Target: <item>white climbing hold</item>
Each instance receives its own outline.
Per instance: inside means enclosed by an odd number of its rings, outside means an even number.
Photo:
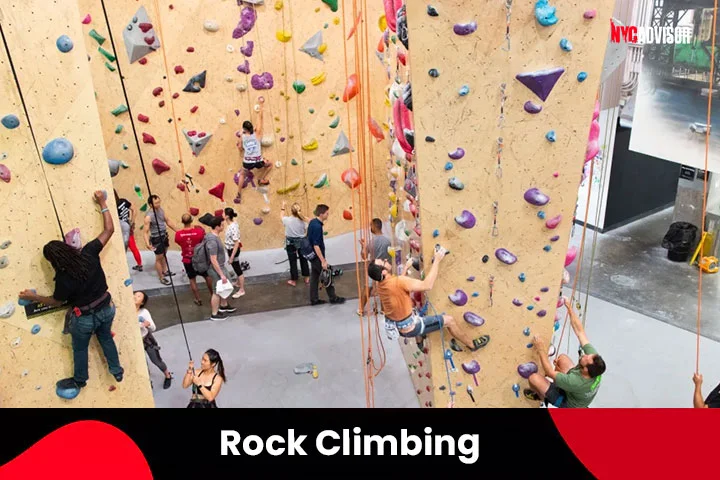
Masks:
[[[261,145],[266,148],[270,147],[274,144],[274,140],[272,136],[264,136],[261,141]]]
[[[22,341],[20,337],[18,337],[13,340],[12,340],[11,344],[10,344],[12,348],[16,348],[20,346],[21,342]]]
[[[229,43],[226,47],[227,52],[229,53],[233,53],[234,51],[234,46],[230,44]]]
[[[203,25],[205,30],[209,32],[217,32],[219,29],[219,24],[216,22],[212,20],[206,20]]]
[[[199,156],[207,144],[213,136],[212,134],[204,134],[204,132],[192,131],[183,130],[183,133],[193,152],[196,157]]]
[[[229,75],[228,74],[225,78],[225,81],[229,83],[232,83],[233,81],[233,77]]]
[[[23,377],[25,377],[29,375],[29,369],[28,371],[27,369],[23,371],[21,375]]]
[[[281,168],[282,167],[282,163],[279,161],[278,160],[275,164],[276,169],[277,168]]]
[[[260,110],[260,105],[256,104],[254,107],[254,111],[257,112],[261,111]]]
[[[240,84],[236,84],[236,89],[241,92],[245,92],[247,89],[248,88],[246,84],[238,83]]]
[[[15,310],[15,304],[12,302],[8,302],[7,304],[0,306],[0,318],[8,318],[12,316]]]
[[[128,26],[123,31],[123,38],[129,60],[131,64],[139,60],[154,51],[158,50],[161,46],[157,35],[152,25],[146,9],[143,5],[136,13],[132,20],[128,22]],[[143,24],[148,25],[151,27],[144,31],[139,26]]]
[[[299,50],[305,53],[312,57],[321,60],[325,61],[321,52],[320,54],[320,49],[323,44],[323,35],[321,30],[311,37]]]
[[[332,152],[332,157],[348,154],[351,152],[351,148],[349,140],[344,131],[341,132],[338,139]]]
[[[262,213],[266,215],[270,213],[271,211],[272,210],[268,207],[266,207],[262,209]]]
[[[224,118],[220,118],[219,123],[222,125],[226,124],[226,119]]]

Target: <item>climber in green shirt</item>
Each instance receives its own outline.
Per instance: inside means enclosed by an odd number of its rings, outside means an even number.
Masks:
[[[530,389],[525,389],[524,394],[526,398],[533,400],[543,400],[559,408],[587,408],[595,398],[607,365],[597,351],[590,343],[585,333],[584,328],[568,299],[564,298],[564,303],[570,315],[572,328],[579,341],[581,347],[580,358],[576,366],[567,355],[560,354],[552,366],[548,358],[548,349],[545,343],[539,336],[535,336],[534,347],[537,351],[544,375],[536,373],[529,377]]]

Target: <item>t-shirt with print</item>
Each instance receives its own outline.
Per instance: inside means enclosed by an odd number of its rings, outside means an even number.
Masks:
[[[398,322],[406,319],[412,314],[413,306],[412,300],[410,296],[410,279],[406,277],[391,276],[380,282],[374,282],[375,288],[377,293],[380,298],[383,309],[383,312],[388,319]]]
[[[560,388],[566,392],[566,400],[569,408],[587,408],[591,403],[595,397],[601,383],[602,375],[596,378],[587,378],[581,375],[582,366],[578,365],[570,369],[566,374],[558,373],[554,381],[556,386]],[[585,355],[593,355],[598,353],[592,345],[588,343],[581,348]]]
[[[138,312],[138,319],[140,326],[142,338],[146,337],[148,333],[156,331],[156,326],[149,311],[145,308],[141,308]],[[150,322],[149,327],[145,327],[143,324],[144,320]]]
[[[55,289],[53,298],[59,301],[68,301],[72,307],[83,307],[88,305],[102,297],[108,290],[106,279],[99,256],[103,248],[103,244],[96,238],[84,246],[81,251],[81,256],[88,264],[88,276],[86,280],[82,281],[75,279],[63,271],[56,272],[55,281]]]
[[[118,214],[120,222],[130,223],[130,213],[131,213],[130,209],[132,205],[127,199],[120,199],[117,205]]]
[[[206,244],[207,248],[208,260],[211,268],[213,268],[210,257],[216,255],[219,266],[220,266],[222,269],[226,261],[226,253],[222,243],[218,236],[211,232],[207,235]]]
[[[390,263],[391,259],[388,249],[391,247],[391,243],[389,239],[383,235],[373,235],[372,239],[372,243],[371,256],[370,261],[373,262],[378,259],[386,260]]]
[[[182,262],[185,264],[191,264],[195,246],[201,243],[205,235],[205,231],[200,227],[192,227],[194,228],[183,229],[175,233],[175,243],[181,247],[182,253]]]
[[[242,143],[244,151],[244,157],[245,161],[252,162],[260,161],[258,160],[262,157],[261,144],[258,140],[255,134],[250,135],[244,135],[242,139]]]
[[[240,232],[238,224],[235,221],[226,227],[225,234],[225,248],[228,250],[233,250],[235,243],[240,241]]]

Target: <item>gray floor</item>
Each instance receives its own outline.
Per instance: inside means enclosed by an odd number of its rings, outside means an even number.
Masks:
[[[688,331],[695,332],[697,320],[698,269],[686,263],[673,262],[667,259],[667,250],[660,245],[672,221],[672,208],[605,234],[597,234],[594,260],[590,269],[595,232],[588,230],[586,235],[585,251],[578,288],[584,292],[588,291],[588,275],[591,275],[589,289],[591,295]],[[720,341],[720,323],[717,313],[720,303],[720,274],[707,274],[703,276],[702,318],[701,331],[703,336]],[[581,239],[581,226],[576,226],[574,244],[579,247]],[[568,268],[574,279],[577,261]]]

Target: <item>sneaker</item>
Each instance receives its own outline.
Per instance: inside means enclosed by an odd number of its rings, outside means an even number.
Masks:
[[[334,299],[330,300],[330,303],[335,305],[336,304],[344,304],[346,300],[344,297],[335,297]]]
[[[226,307],[221,306],[220,308],[219,306],[219,313],[226,314],[236,313],[237,309],[229,306],[224,306]]]
[[[217,314],[211,315],[210,320],[213,321],[223,321],[227,319],[227,315],[219,311]]]
[[[133,267],[133,270],[140,272],[143,272],[143,266],[141,265],[137,265]]]
[[[166,377],[164,380],[163,385],[163,389],[167,390],[168,389],[171,387],[172,380],[172,376],[170,377]]]
[[[176,273],[168,271],[163,274],[166,277],[171,276],[169,277],[176,276]]]
[[[484,335],[480,337],[473,340],[473,348],[469,349],[473,352],[477,351],[478,350],[487,346],[490,341],[490,336],[488,335]]]
[[[327,302],[324,300],[318,300],[314,302],[311,302],[311,306],[322,305],[326,304]]]
[[[245,290],[239,290],[239,291],[232,295],[233,300],[234,299],[237,299],[245,295],[246,294]]]

